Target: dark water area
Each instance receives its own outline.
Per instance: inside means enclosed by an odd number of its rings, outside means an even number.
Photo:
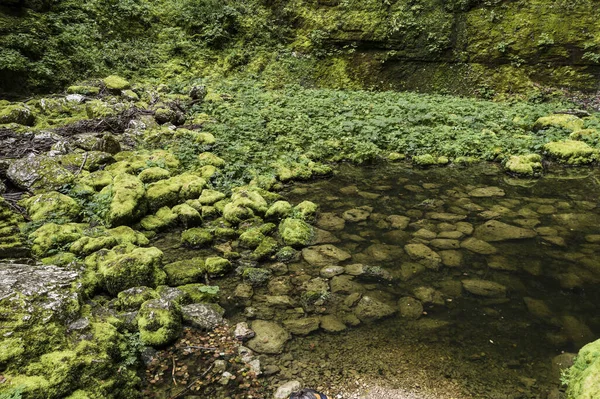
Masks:
[[[254,288],[251,298],[239,296],[239,276],[220,281],[222,302],[232,323],[257,319],[275,321],[293,332],[280,355],[257,355],[263,369],[271,371],[262,377],[268,387],[276,387],[286,380],[301,380],[304,385],[319,388],[333,397],[345,398],[382,396],[355,396],[372,384],[408,390],[417,398],[560,398],[560,364],[566,364],[581,346],[600,337],[600,171],[589,169],[556,169],[540,180],[516,180],[502,173],[497,165],[489,164],[466,168],[411,169],[403,165],[360,167],[342,165],[330,179],[293,184],[281,194],[294,205],[306,200],[318,203],[316,245],[304,250],[287,264],[269,262],[259,265],[273,271],[273,278],[264,286]],[[199,256],[168,248],[165,240],[162,246],[168,258]],[[297,320],[318,320],[315,328],[302,329]]]

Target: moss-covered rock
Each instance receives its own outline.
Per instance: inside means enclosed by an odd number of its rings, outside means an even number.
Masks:
[[[202,223],[202,217],[200,213],[194,208],[187,204],[181,204],[172,208],[172,212],[176,215],[179,222],[181,224],[186,228],[201,225]]]
[[[598,150],[591,147],[586,143],[581,141],[565,140],[566,141],[551,142],[546,144],[544,148],[549,155],[571,165],[590,164],[598,159]]]
[[[11,104],[13,105],[0,106],[0,124],[7,124],[14,123],[22,125],[30,126],[34,125],[36,119],[34,114],[29,107],[24,104]]]
[[[116,75],[112,75],[103,79],[103,82],[106,88],[111,91],[118,94],[123,90],[129,89],[131,86],[129,82],[123,78]]]
[[[226,221],[234,224],[238,224],[244,220],[254,217],[254,211],[247,205],[248,201],[241,199],[240,200],[232,201],[225,204],[222,211],[223,217]]]
[[[169,207],[162,207],[157,211],[155,215],[149,215],[143,218],[140,223],[141,227],[146,230],[153,231],[159,231],[163,230],[172,225],[177,221],[178,217]]]
[[[254,249],[259,246],[265,237],[259,228],[252,228],[241,234],[239,238],[241,245],[247,248]]]
[[[213,240],[213,236],[209,230],[200,228],[193,228],[187,230],[182,233],[181,239],[183,244],[193,248],[198,248],[208,246]]]
[[[567,386],[568,384],[567,395],[568,399],[594,399],[600,397],[600,339],[584,346],[579,352],[575,360],[574,365],[570,368],[566,374]]]
[[[188,284],[196,283],[202,280],[205,270],[205,263],[203,258],[192,258],[168,264],[164,266],[164,270],[167,276],[167,284],[171,286],[178,286]]]
[[[261,268],[247,268],[243,270],[242,275],[244,281],[255,287],[260,286],[266,285],[272,276],[272,272],[270,270]]]
[[[158,181],[149,185],[148,186],[146,195],[151,209],[158,209],[164,206],[173,206],[179,203],[182,203],[189,199],[198,198],[206,185],[205,179],[189,173],[185,173],[168,179]]]
[[[230,270],[232,265],[230,261],[224,258],[216,256],[212,256],[214,257],[209,257],[205,259],[205,269],[208,274],[212,276],[221,276],[225,274]]]
[[[147,169],[146,169],[139,173],[138,177],[143,183],[147,184],[151,183],[170,178],[172,174],[167,170],[163,168],[157,167],[152,167]]]
[[[67,93],[70,94],[76,94],[93,96],[98,95],[100,90],[99,87],[92,86],[72,85],[74,86],[69,86],[67,89]]]
[[[85,236],[72,243],[69,248],[70,252],[79,256],[86,256],[91,254],[101,249],[110,249],[118,245],[118,240],[112,236],[90,237]]]
[[[210,286],[202,284],[187,284],[176,287],[188,294],[192,303],[215,302],[217,301],[220,290],[218,286]]]
[[[202,165],[210,165],[214,166],[218,168],[223,166],[227,163],[223,159],[210,152],[206,152],[198,155],[198,160],[201,166]]]
[[[114,177],[113,184],[104,188],[99,194],[106,196],[110,195],[111,199],[108,211],[106,214],[106,220],[109,225],[113,226],[117,226],[134,223],[140,219],[145,213],[147,208],[146,204],[144,184],[136,177],[132,175],[123,173]]]
[[[71,223],[62,225],[54,223],[46,223],[29,235],[29,239],[32,243],[32,250],[33,254],[39,257],[44,257],[50,254],[51,250],[56,250],[74,242],[83,236],[83,225]]]
[[[286,218],[279,225],[279,233],[285,244],[294,247],[308,246],[314,237],[314,231],[312,227],[301,219]]]
[[[277,252],[278,246],[278,242],[274,238],[270,237],[264,237],[258,246],[252,254],[252,260],[262,260],[267,258],[273,255]]]
[[[93,172],[86,175],[82,175],[78,180],[79,183],[86,186],[91,186],[95,190],[99,190],[113,183],[113,175],[105,170],[99,170]]]
[[[166,150],[156,150],[152,151],[140,150],[138,151],[123,151],[115,155],[114,158],[117,162],[106,167],[105,170],[109,172],[114,176],[123,173],[137,175],[146,169],[157,167],[165,169],[172,173],[180,168],[180,162],[174,154]]]
[[[309,201],[303,201],[294,208],[294,215],[298,218],[310,222],[314,221],[316,217],[318,209],[318,205],[313,202]]]
[[[58,221],[77,221],[81,210],[79,204],[73,199],[58,192],[53,191],[31,197],[21,202],[26,208],[31,221],[38,221],[51,220]]]
[[[132,287],[143,286],[155,287],[165,283],[166,279],[166,275],[162,268],[163,252],[156,248],[152,247],[148,248],[136,248],[129,252],[123,253],[117,253],[113,251],[97,264],[99,274],[101,275],[102,285],[110,294],[115,295],[122,291]]]
[[[287,217],[291,215],[293,211],[292,205],[287,201],[275,201],[269,208],[265,214],[265,218],[275,220],[282,219]]]
[[[115,306],[119,309],[125,311],[137,311],[141,306],[145,302],[150,300],[159,298],[159,295],[153,288],[142,286],[130,288],[119,293],[115,302]]]
[[[141,307],[137,317],[141,340],[144,344],[155,347],[161,347],[169,344],[176,340],[180,335],[182,331],[182,315],[180,306],[173,302],[162,299],[155,299],[144,302]]]
[[[540,174],[543,169],[541,156],[537,154],[528,154],[526,155],[519,155],[511,156],[506,162],[504,166],[505,170],[511,173],[521,176],[536,176]]]
[[[217,202],[227,197],[226,196],[225,194],[219,191],[208,189],[204,189],[201,194],[198,200],[202,205],[212,205]]]
[[[13,162],[8,169],[7,174],[8,178],[17,186],[25,190],[34,191],[45,190],[58,190],[68,183],[72,183],[75,179],[74,174],[62,165],[59,158],[42,155],[31,155]]]
[[[430,154],[425,154],[423,155],[418,155],[413,157],[412,160],[413,164],[422,167],[441,165],[445,165],[449,163],[449,158],[442,156],[434,156]]]
[[[567,114],[554,114],[537,119],[532,129],[535,131],[551,128],[552,127],[565,129],[566,130],[575,131],[583,129],[584,125],[584,121],[576,116]]]

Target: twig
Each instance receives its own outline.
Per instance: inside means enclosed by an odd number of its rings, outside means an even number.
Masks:
[[[188,346],[184,348],[187,349],[197,349],[209,351],[215,351],[219,348],[210,347],[194,346]]]
[[[172,368],[172,379],[174,383],[174,385],[178,386],[175,376],[176,363],[175,358],[176,357],[172,356],[173,367]]]
[[[85,152],[83,161],[79,169],[75,175],[75,176],[79,175],[82,171],[84,167],[88,157],[89,152]]]
[[[212,363],[208,369],[199,377],[191,383],[184,389],[178,393],[173,396],[172,396],[168,399],[176,399],[182,396],[189,391],[190,391],[193,386],[210,372],[214,365],[214,363]]]

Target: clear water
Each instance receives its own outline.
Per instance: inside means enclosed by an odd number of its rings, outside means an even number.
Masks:
[[[545,398],[559,386],[558,374],[552,368],[552,358],[564,352],[575,352],[584,344],[600,336],[600,242],[593,236],[600,234],[600,173],[596,170],[557,169],[543,179],[528,181],[513,179],[501,173],[497,165],[423,170],[391,165],[370,167],[342,166],[331,179],[293,184],[282,194],[293,203],[309,200],[319,204],[321,213],[332,213],[341,217],[347,210],[364,206],[373,208],[366,221],[346,222],[343,230],[332,231],[327,240],[353,256],[341,266],[357,263],[380,267],[390,278],[354,277],[362,293],[394,307],[401,297],[413,296],[420,286],[435,289],[443,299],[440,304],[424,304],[424,314],[417,320],[402,318],[399,314],[370,323],[363,323],[334,334],[319,330],[307,336],[294,336],[282,355],[260,356],[263,366],[277,366],[280,372],[262,378],[272,388],[284,380],[299,379],[307,386],[318,387],[332,396],[352,391],[365,382],[423,393],[422,397],[451,398]],[[415,232],[424,227],[436,234],[455,228],[457,223],[428,219],[433,212],[467,216],[464,220],[476,228],[491,219],[538,231],[537,237],[491,243],[499,251],[494,255],[482,255],[463,248],[455,249],[463,256],[460,266],[425,270],[411,278],[402,277],[402,264],[415,263],[401,248],[415,240]],[[229,318],[234,322],[247,319],[247,307],[253,307],[257,318],[266,318],[281,322],[298,316],[294,309],[269,308],[265,303],[268,287],[256,288],[252,301],[243,304],[233,298],[233,291],[239,280],[234,277],[220,282]],[[300,257],[290,263],[284,276],[290,276],[291,289],[288,295],[300,306],[305,281],[318,277],[321,267],[309,265]],[[331,293],[322,304],[303,306],[310,315],[333,315],[343,320],[352,311],[344,302],[348,294]],[[460,282],[466,279],[481,279],[498,283],[508,288],[505,298],[489,298],[466,292]],[[411,225],[401,231],[384,221],[391,215],[409,216]],[[473,190],[490,186],[503,189],[505,196],[472,197]],[[181,258],[182,250],[169,250],[164,240],[167,257]]]

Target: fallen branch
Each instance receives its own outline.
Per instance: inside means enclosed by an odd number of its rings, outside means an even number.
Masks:
[[[210,365],[210,366],[201,376],[196,379],[185,388],[181,391],[175,395],[170,397],[169,399],[176,399],[183,396],[185,394],[190,391],[195,384],[202,379],[210,372],[214,365],[214,363]]]

